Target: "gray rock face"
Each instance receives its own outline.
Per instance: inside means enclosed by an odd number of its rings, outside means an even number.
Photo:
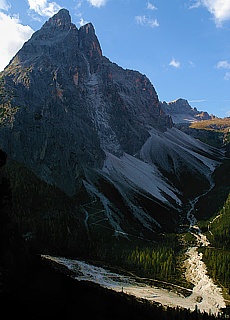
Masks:
[[[72,23],[68,10],[62,9],[45,23],[41,29],[33,34],[31,38],[16,55],[1,76],[1,88],[2,94],[0,103],[5,111],[0,131],[0,143],[3,149],[13,158],[27,165],[40,177],[49,183],[55,184],[72,196],[81,182],[81,177],[86,167],[98,168],[102,167],[106,151],[116,155],[122,155],[124,151],[133,154],[139,150],[149,135],[149,126],[163,130],[171,125],[170,118],[163,113],[160,107],[156,91],[146,77],[138,72],[129,70],[124,70],[104,57],[92,23],[87,24],[79,29]]]

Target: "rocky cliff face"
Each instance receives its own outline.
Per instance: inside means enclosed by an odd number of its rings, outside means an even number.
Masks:
[[[217,164],[221,156],[217,151],[188,137],[172,127],[172,119],[163,111],[154,88],[147,77],[136,71],[124,70],[104,57],[92,23],[87,24],[79,29],[73,24],[67,10],[62,9],[27,41],[0,76],[0,147],[8,154],[9,158],[14,159],[33,171],[39,178],[61,189],[70,196],[84,194],[81,206],[85,231],[90,234],[95,226],[109,229],[117,235],[127,236],[127,231],[141,233],[145,230],[150,233],[156,230],[168,229],[172,230],[180,222],[183,205],[209,185],[211,173]],[[184,189],[189,180],[191,188]],[[89,208],[85,203],[93,203]],[[95,217],[95,211],[100,213]]]

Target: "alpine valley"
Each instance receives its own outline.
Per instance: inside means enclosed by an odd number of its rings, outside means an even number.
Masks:
[[[0,229],[1,251],[1,293],[3,301],[16,303],[24,317],[41,318],[43,307],[56,309],[46,315],[73,315],[75,311],[73,297],[79,302],[76,308],[86,314],[87,304],[84,299],[89,299],[88,306],[97,296],[97,307],[94,301],[92,315],[96,319],[129,319],[128,314],[132,314],[132,319],[155,319],[173,319],[176,312],[179,319],[210,319],[225,317],[230,282],[229,265],[230,260],[229,243],[229,167],[229,118],[220,119],[191,107],[186,100],[181,99],[168,103],[159,101],[157,93],[148,78],[137,71],[123,69],[104,56],[92,24],[88,23],[78,29],[72,22],[68,10],[62,9],[47,21],[23,46],[0,75],[0,143],[1,225]],[[170,292],[174,285],[180,286],[181,295],[193,297],[196,285],[194,271],[197,266],[193,258],[199,263],[201,274],[204,270],[209,286],[217,286],[219,291],[215,291],[213,304],[204,300],[214,292],[202,294],[203,286],[193,300],[187,299],[185,304],[176,301],[175,305],[151,298],[152,304],[130,299],[122,292],[119,298],[107,288],[97,287],[99,280],[85,284],[69,278],[87,267],[81,264],[83,260],[98,267],[106,266],[111,270],[147,278]],[[111,309],[103,307],[102,300],[106,300]],[[118,305],[123,307],[124,314],[118,312]],[[146,297],[129,292],[139,298]],[[28,298],[29,289],[34,293]],[[41,277],[43,285],[37,285]],[[177,305],[183,309],[172,309]]]

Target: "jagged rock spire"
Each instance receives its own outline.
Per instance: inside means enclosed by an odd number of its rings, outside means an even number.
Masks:
[[[61,9],[60,11],[48,20],[45,24],[45,26],[50,26],[50,25],[59,27],[61,26],[70,27],[71,23],[71,17],[68,10],[66,9]]]

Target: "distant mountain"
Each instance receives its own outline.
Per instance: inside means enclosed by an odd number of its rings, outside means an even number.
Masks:
[[[20,173],[20,184],[15,184],[15,192],[19,192],[16,186],[21,186],[26,194],[30,192],[24,185],[33,182],[33,194],[42,195],[41,206],[37,220],[44,233],[48,238],[51,222],[70,236],[82,233],[90,239],[113,241],[114,236],[128,239],[130,235],[154,237],[159,233],[175,230],[181,222],[186,220],[186,206],[197,196],[210,187],[212,173],[222,160],[223,154],[218,150],[194,139],[173,126],[174,115],[166,110],[173,107],[180,111],[182,105],[185,114],[192,112],[191,117],[198,117],[198,113],[183,100],[170,104],[159,102],[156,91],[147,77],[136,71],[126,70],[111,62],[103,54],[92,23],[88,23],[79,29],[72,23],[68,10],[62,9],[45,23],[42,28],[33,34],[0,75],[0,147],[7,153],[9,158],[21,164],[15,171],[15,175]],[[35,211],[32,204],[23,212],[18,212],[19,221],[27,216],[27,222],[21,222],[26,237],[35,239],[41,235],[30,219]],[[62,207],[57,195],[52,203],[42,192],[41,188],[46,188],[44,182],[56,188],[56,195],[64,192],[72,203]],[[30,171],[43,181],[39,186],[34,177],[26,171]],[[68,206],[69,212],[63,217],[60,212]],[[64,220],[68,221],[68,225],[64,225]],[[51,193],[49,188],[46,193]]]
[[[215,116],[210,115],[205,111],[198,111],[197,108],[192,108],[186,99],[181,99],[181,98],[174,101],[168,102],[161,102],[161,107],[164,112],[172,118],[173,123],[178,124],[185,123],[198,122],[196,121],[207,120],[211,119]]]

